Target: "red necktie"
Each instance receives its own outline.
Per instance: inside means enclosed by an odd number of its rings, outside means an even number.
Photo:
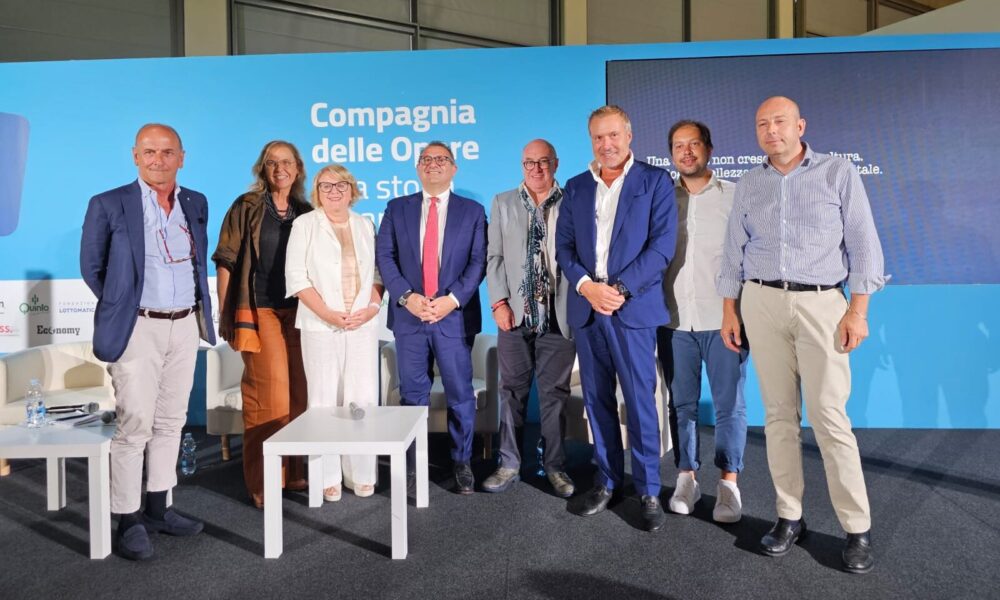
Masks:
[[[423,284],[425,297],[433,298],[438,290],[438,244],[439,234],[438,209],[437,205],[440,200],[436,197],[431,197],[425,229],[425,233],[422,252]]]

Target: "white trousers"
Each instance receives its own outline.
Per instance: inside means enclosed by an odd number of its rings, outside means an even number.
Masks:
[[[198,315],[193,314],[175,321],[139,316],[125,351],[119,360],[108,365],[115,394],[118,425],[111,443],[111,512],[121,514],[134,512],[140,509],[144,452],[147,460],[147,491],[164,491],[172,489],[177,484],[176,471],[181,431],[185,423],[199,345]]]
[[[301,331],[303,361],[307,382],[308,408],[345,406],[352,402],[360,406],[378,405],[378,319],[374,318],[358,329],[350,331],[332,329],[324,331]],[[376,484],[376,455],[359,455],[345,456],[334,455],[323,457],[323,488],[341,484],[342,478],[347,487],[353,488],[355,484],[372,485]],[[317,476],[310,472],[310,477]]]

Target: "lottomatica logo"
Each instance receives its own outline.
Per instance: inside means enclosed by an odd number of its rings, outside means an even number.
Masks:
[[[39,302],[38,294],[33,294],[29,302],[22,303],[19,307],[19,311],[23,314],[43,314],[49,312],[49,305]]]

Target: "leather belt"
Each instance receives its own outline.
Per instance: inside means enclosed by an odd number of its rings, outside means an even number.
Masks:
[[[163,311],[156,311],[142,308],[138,309],[138,315],[141,316],[154,319],[177,320],[181,319],[193,313],[197,309],[194,307],[171,312]]]
[[[788,291],[797,292],[810,291],[817,292],[840,288],[841,284],[826,285],[818,284],[808,284],[778,280],[772,281],[768,281],[757,279],[750,279],[749,281],[763,286],[781,289]]]

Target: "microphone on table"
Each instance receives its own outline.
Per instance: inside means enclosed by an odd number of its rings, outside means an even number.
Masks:
[[[74,423],[73,422],[73,427],[80,427],[87,426],[98,423],[103,424],[109,424],[116,421],[116,411],[101,411],[100,413],[92,414]]]
[[[63,421],[81,418],[95,413],[99,411],[100,407],[97,402],[91,402],[86,405],[73,411],[80,414],[72,414],[53,419],[54,422],[58,422]],[[61,414],[68,411],[55,411],[55,414]]]
[[[360,420],[364,418],[365,414],[365,410],[354,402],[349,402],[349,408],[352,420]]]
[[[96,402],[90,402],[85,404],[54,406],[47,409],[47,413],[51,414],[55,414],[77,412],[82,412],[86,414],[92,414],[100,410],[100,405]]]

